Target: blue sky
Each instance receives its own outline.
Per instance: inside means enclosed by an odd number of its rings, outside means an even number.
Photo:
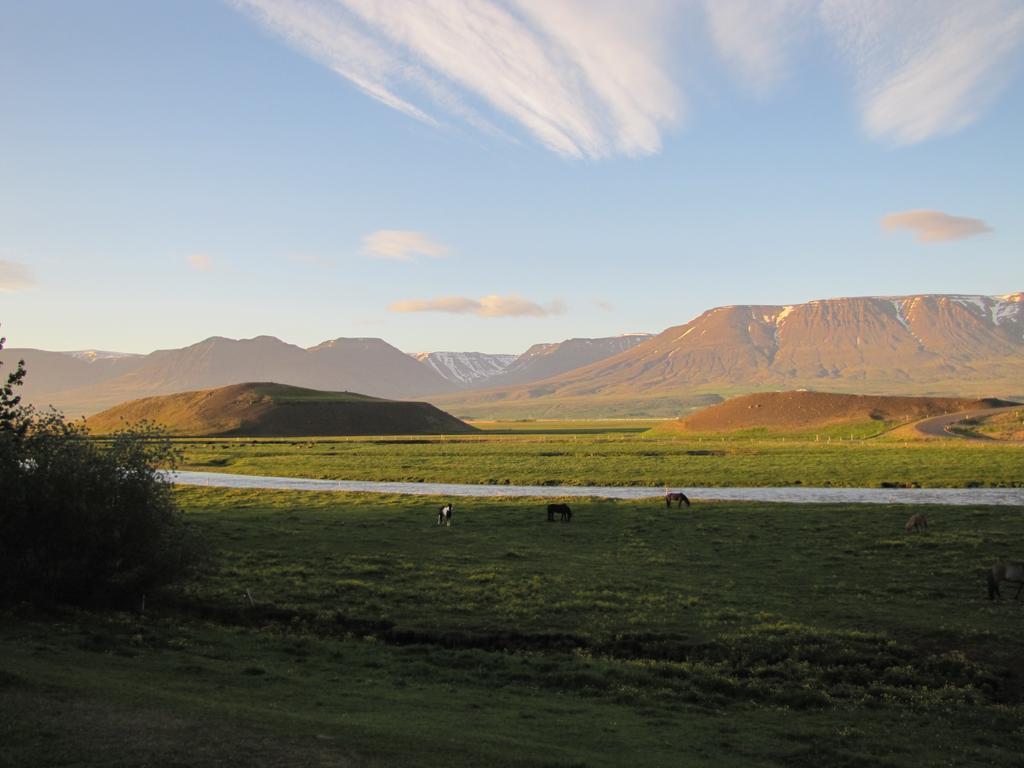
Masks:
[[[0,321],[11,346],[136,351],[182,346],[214,334],[239,338],[268,333],[305,347],[338,336],[380,336],[402,349],[519,352],[535,342],[663,329],[723,303],[789,304],[817,298],[938,292],[1000,294],[1024,290],[1024,6],[1015,0],[888,2],[881,0],[387,0],[96,0],[90,3],[0,0]]]

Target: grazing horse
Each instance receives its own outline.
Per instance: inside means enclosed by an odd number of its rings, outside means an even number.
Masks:
[[[556,513],[560,515],[560,521],[568,523],[571,522],[572,512],[569,506],[564,503],[553,503],[548,505],[547,510],[547,520],[550,522],[554,522]]]
[[[1024,562],[1018,561],[1002,561],[993,565],[987,575],[989,599],[993,600],[1001,596],[998,582],[1005,581],[1018,584],[1018,588],[1014,597],[1015,601],[1019,597],[1024,586]]]
[[[440,508],[437,517],[437,525],[439,526],[443,525],[450,528],[452,524],[452,514],[453,508],[450,502]]]
[[[905,526],[905,531],[909,533],[925,531],[928,529],[928,522],[923,514],[918,513],[911,516],[908,520]]]
[[[665,494],[666,507],[670,509],[673,501],[678,502],[678,508],[682,507],[684,502],[688,508],[691,504],[690,501],[684,493],[680,492],[669,492]]]

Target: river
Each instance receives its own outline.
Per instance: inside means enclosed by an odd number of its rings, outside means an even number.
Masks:
[[[175,484],[248,489],[272,489],[422,495],[445,497],[497,497],[520,496],[548,498],[555,497],[596,497],[618,499],[639,499],[663,496],[664,490],[650,487],[482,485],[421,482],[390,482],[296,478],[187,471],[178,471],[170,475]],[[914,489],[814,487],[685,487],[672,490],[683,490],[691,499],[799,503],[837,503],[991,505],[1024,506],[1024,488],[938,488]]]

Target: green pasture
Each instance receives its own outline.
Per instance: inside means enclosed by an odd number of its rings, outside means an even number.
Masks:
[[[528,435],[549,434],[553,435],[562,434],[590,435],[605,434],[629,434],[642,433],[666,423],[669,419],[627,419],[529,419],[507,420],[472,420],[467,422],[490,435],[512,435],[519,434]]]
[[[183,452],[182,469],[349,480],[541,485],[602,485],[663,487],[740,486],[964,487],[1017,486],[1024,484],[1024,445],[954,439],[904,442],[892,439],[684,438],[670,435],[611,431],[625,426],[555,423],[546,431],[525,429],[514,435],[502,428],[480,435],[452,437],[388,437],[301,439],[198,439],[177,441]]]
[[[986,600],[984,571],[996,558],[1024,553],[1024,508],[702,503],[679,511],[651,501],[572,500],[573,523],[546,523],[545,500],[531,499],[456,500],[453,528],[434,525],[439,498],[183,488],[177,498],[212,547],[211,564],[193,583],[147,599],[146,612],[37,614],[13,609],[0,617],[0,765],[140,766],[144,765],[605,766],[842,766],[1017,765],[1024,736],[1023,602]],[[928,515],[929,532],[907,536],[902,525],[914,511]]]

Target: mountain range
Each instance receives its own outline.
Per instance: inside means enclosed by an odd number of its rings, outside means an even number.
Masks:
[[[144,355],[92,351],[56,352],[26,348],[11,348],[0,351],[0,360],[10,367],[23,358],[29,371],[21,392],[25,401],[39,406],[54,405],[70,416],[87,415],[133,399],[212,388],[253,381],[267,381],[319,390],[355,392],[390,399],[431,398],[502,379],[503,372],[514,364],[514,382],[530,382],[615,353],[634,342],[615,339],[574,339],[558,344],[535,345],[522,356],[475,353],[425,353],[410,355],[377,338],[337,338],[306,349],[269,336],[238,340],[215,336],[183,348],[157,351]]]
[[[932,295],[827,299],[792,305],[735,305],[715,308],[655,336],[639,334],[599,339],[572,339],[556,344],[536,344],[520,356],[446,352],[407,354],[378,338],[336,339],[305,349],[266,335],[239,341],[216,336],[185,348],[135,355],[91,351],[70,353],[8,348],[0,356],[7,366],[24,357],[29,371],[22,395],[36,405],[54,404],[70,415],[91,413],[130,399],[256,381],[266,381],[332,391],[350,391],[384,398],[424,399],[461,416],[676,415],[689,404],[713,402],[718,396],[753,391],[802,388],[849,393],[1020,397],[1024,391],[1024,292],[1000,296]]]

